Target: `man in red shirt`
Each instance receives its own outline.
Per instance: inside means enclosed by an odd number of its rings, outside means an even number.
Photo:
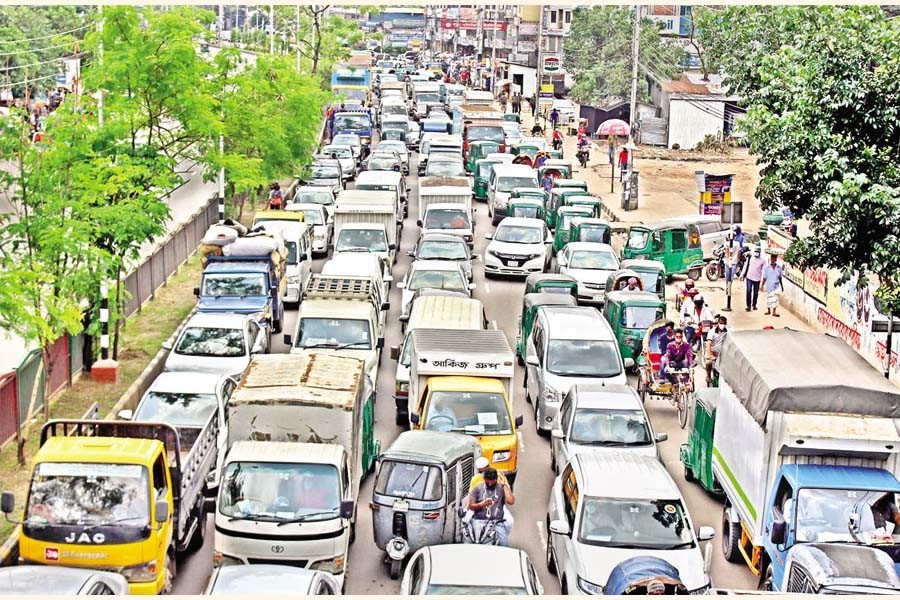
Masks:
[[[629,157],[627,149],[623,147],[619,154],[619,158],[620,168],[621,171],[626,171],[628,168]]]

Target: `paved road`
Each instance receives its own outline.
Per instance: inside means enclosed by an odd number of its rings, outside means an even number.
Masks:
[[[523,369],[518,368],[518,386],[514,402],[517,412],[526,416],[526,424],[521,430],[520,465],[516,488],[515,525],[510,541],[512,545],[525,549],[537,567],[546,593],[559,594],[558,581],[547,572],[544,558],[546,538],[544,523],[552,475],[549,466],[549,441],[536,434],[522,387]],[[383,554],[374,546],[370,511],[367,507],[372,495],[373,477],[368,477],[361,488],[357,528],[357,539],[350,552],[346,592],[350,594],[399,593],[399,582],[391,580],[381,560]],[[685,482],[678,456],[679,446],[687,436],[679,427],[674,409],[663,400],[650,400],[647,406],[656,432],[668,432],[670,439],[662,444],[663,460],[684,494],[695,526],[712,525],[720,533],[721,503],[696,485]],[[484,301],[489,320],[506,334],[511,342],[515,340],[515,327],[520,308],[524,284],[515,280],[485,280],[481,268],[476,268],[476,297]],[[386,356],[380,369],[376,409],[376,434],[385,449],[402,430],[394,424],[393,389],[395,363]],[[181,562],[174,590],[175,594],[198,594],[205,587],[211,569],[213,530],[211,518],[206,545],[198,553]],[[714,541],[712,578],[721,586],[736,588],[755,588],[756,581],[745,566],[725,563],[716,537]],[[411,262],[404,252],[417,240],[416,203],[412,203],[402,234],[400,258],[394,269],[394,279],[399,282]],[[476,204],[477,233],[476,252],[482,253],[488,242],[482,236],[492,229],[485,204]],[[402,341],[399,325],[396,319],[389,318],[384,350]],[[400,308],[400,292],[394,286],[391,293],[391,315]],[[296,318],[296,311],[288,311],[285,331],[292,331]],[[410,177],[411,199],[416,197],[417,179],[414,174]],[[279,338],[274,345],[275,352],[288,351]],[[313,270],[319,270],[324,260],[316,260]],[[668,297],[675,297],[673,288]]]

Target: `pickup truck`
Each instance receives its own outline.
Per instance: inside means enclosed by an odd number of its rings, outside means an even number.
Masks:
[[[897,479],[900,447],[900,391],[880,376],[873,367],[838,337],[787,330],[728,332],[717,360],[720,382],[713,436],[712,469],[725,494],[722,548],[727,561],[747,563],[765,589],[784,592],[788,584],[787,555],[797,545],[823,544],[845,555],[855,546],[868,546],[887,553],[895,564],[900,560],[900,551],[892,508],[900,497],[900,483]],[[856,563],[859,578],[881,569],[878,562]]]
[[[35,455],[19,546],[20,559],[26,562],[117,571],[127,578],[131,594],[154,594],[169,591],[176,572],[176,556],[201,548],[205,538],[207,513],[204,498],[205,481],[217,458],[218,417],[214,413],[203,427],[176,427],[160,423],[62,419],[48,421],[41,430],[40,447]],[[15,505],[13,494],[4,491],[0,503],[7,516]]]

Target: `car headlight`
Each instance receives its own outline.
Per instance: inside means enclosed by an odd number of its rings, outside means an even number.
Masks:
[[[560,396],[559,392],[550,386],[546,385],[544,390],[543,397],[546,402],[552,403],[556,403],[560,401]]]
[[[603,595],[603,586],[590,582],[578,576],[577,579],[577,585],[580,590],[586,594],[591,595]]]
[[[238,559],[224,554],[218,551],[214,551],[213,562],[213,567],[228,566],[232,566],[243,565],[244,563]]]
[[[299,275],[293,275],[287,277],[287,283],[290,285],[299,285],[300,281],[300,279]]]
[[[407,382],[397,382],[396,385],[396,391],[399,393],[408,393],[409,387],[409,383]]]
[[[336,575],[343,573],[344,567],[344,562],[345,558],[344,555],[340,555],[331,559],[322,560],[311,563],[307,568],[314,570],[321,570]]]
[[[130,582],[151,582],[156,580],[158,575],[156,559],[148,562],[139,564],[124,568],[121,573]]]
[[[495,451],[492,456],[493,460],[491,461],[497,463],[501,462],[505,462],[509,460],[511,455],[511,450],[506,450],[504,451]]]

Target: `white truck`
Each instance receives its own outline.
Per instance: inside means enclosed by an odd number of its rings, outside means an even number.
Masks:
[[[295,335],[284,335],[284,342],[291,347],[291,353],[301,354],[311,351],[321,354],[331,354],[364,360],[366,371],[373,383],[377,382],[378,368],[384,343],[385,319],[388,303],[387,299],[382,297],[380,287],[372,277],[331,276],[315,274],[311,277],[298,313]]]
[[[216,565],[266,563],[300,565],[334,574],[342,584],[347,565],[349,544],[353,542],[360,481],[373,468],[379,449],[373,433],[373,388],[365,375],[361,360],[312,353],[303,355],[277,354],[259,356],[251,362],[241,383],[229,401],[229,445],[215,517],[214,561]]]
[[[717,362],[720,380],[712,448],[712,469],[726,496],[723,519],[723,552],[730,562],[745,560],[765,588],[782,592],[787,582],[785,567],[788,552],[796,543],[841,544],[850,552],[853,545],[870,545],[889,553],[895,562],[900,555],[891,506],[900,505],[900,484],[897,480],[900,446],[900,391],[884,379],[862,357],[841,340],[831,336],[786,330],[728,332]]]
[[[524,422],[521,415],[513,417],[514,354],[503,332],[498,330],[465,330],[417,329],[410,332],[411,362],[409,391],[410,421],[415,428],[464,433],[476,437],[493,467],[505,473],[512,484],[517,470],[518,438],[517,429]]]
[[[472,209],[472,192],[468,178],[464,177],[424,177],[419,180],[418,197],[418,214],[420,218],[424,215],[427,207],[432,204],[439,203],[454,203],[465,204],[468,209]]]
[[[400,232],[400,227],[396,219],[402,218],[403,210],[396,200],[395,195],[390,192],[360,191],[351,191],[349,196],[341,195],[336,203],[334,213],[334,227],[335,235],[334,252],[370,252],[380,255],[392,266],[396,261],[396,253]]]

